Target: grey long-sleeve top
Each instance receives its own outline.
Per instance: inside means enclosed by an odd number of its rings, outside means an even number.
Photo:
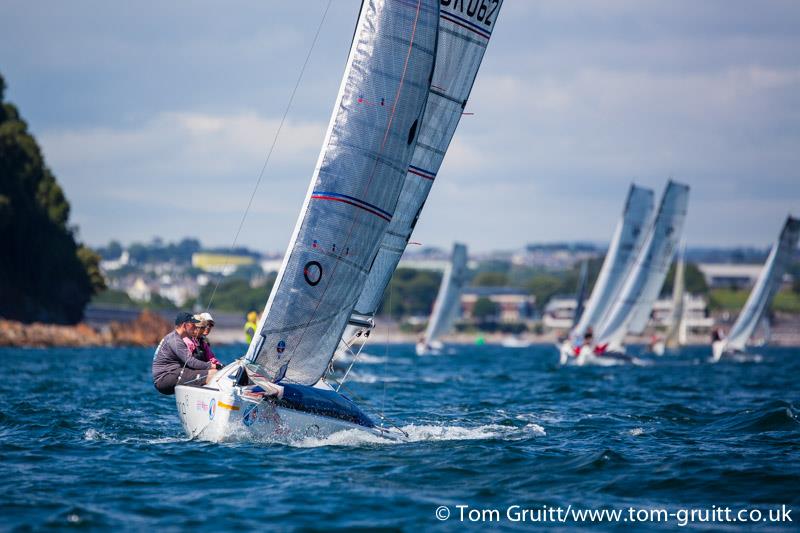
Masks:
[[[163,375],[171,373],[178,373],[185,366],[189,368],[197,370],[210,369],[212,366],[210,362],[200,360],[192,356],[179,334],[174,330],[163,338],[156,349],[153,359],[152,368],[153,380],[155,384]]]

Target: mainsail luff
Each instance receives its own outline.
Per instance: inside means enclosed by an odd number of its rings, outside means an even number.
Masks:
[[[313,384],[323,375],[332,356],[396,207],[404,176],[411,158],[430,86],[438,32],[439,8],[436,0],[400,1],[373,0],[363,5],[337,100],[321,153],[284,261],[259,325],[259,333],[250,345],[246,358],[257,367],[257,371],[272,380],[284,379],[303,384]]]
[[[612,305],[625,279],[625,275],[630,269],[647,235],[648,223],[654,209],[654,194],[652,190],[640,187],[632,184],[629,189],[622,215],[618,223],[593,290],[580,319],[571,334],[572,338],[581,338],[589,327],[596,329]]]
[[[620,346],[627,332],[638,331],[643,317],[646,322],[662,286],[680,238],[688,204],[689,186],[670,181],[662,197],[658,212],[650,227],[645,241],[619,292],[619,295],[595,334],[597,340],[615,347]]]
[[[678,348],[681,343],[681,337],[680,333],[683,326],[685,289],[685,264],[683,248],[677,261],[673,285],[672,312],[669,324],[669,328],[665,337],[665,346],[672,349]]]
[[[394,215],[383,238],[377,255],[355,308],[355,312],[364,316],[373,316],[377,312],[386,289],[405,249],[448,149],[467,102],[495,24],[503,0],[485,2],[486,8],[473,10],[463,2],[441,2],[437,55],[428,103],[422,120],[417,144],[403,186]]]
[[[467,249],[465,245],[457,243],[454,246],[450,262],[445,269],[439,291],[436,298],[429,323],[425,335],[425,345],[429,345],[447,332],[452,326],[458,314],[461,292],[467,281]]]
[[[772,300],[780,287],[781,280],[797,246],[800,233],[800,219],[796,219],[789,216],[784,225],[778,240],[773,246],[746,303],[725,340],[726,349],[743,351],[753,333],[764,316]]]

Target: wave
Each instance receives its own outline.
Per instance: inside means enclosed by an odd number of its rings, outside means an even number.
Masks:
[[[422,442],[431,442],[467,440],[512,440],[517,438],[546,435],[544,428],[534,423],[530,423],[521,428],[509,427],[496,424],[489,424],[471,428],[456,426],[421,425],[410,424],[399,428],[408,436],[397,438],[387,438],[356,429],[351,429],[337,432],[323,438],[309,437],[286,443],[291,446],[305,448],[332,446],[394,445]]]
[[[114,435],[103,432],[94,428],[90,428],[83,433],[83,440],[88,441],[106,442],[118,444],[148,444],[152,445],[167,444],[171,444],[185,442],[189,442],[189,438],[183,435],[179,436],[165,437],[145,437],[141,436],[120,438]]]
[[[370,384],[377,383],[391,383],[400,381],[400,379],[396,377],[386,376],[378,376],[374,374],[366,372],[359,372],[354,370],[350,372],[347,378],[347,382],[354,382]]]

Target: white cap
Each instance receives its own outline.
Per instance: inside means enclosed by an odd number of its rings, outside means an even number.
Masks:
[[[214,320],[211,314],[207,312],[205,312],[194,316],[198,319],[204,322],[209,322],[213,323],[215,321]]]

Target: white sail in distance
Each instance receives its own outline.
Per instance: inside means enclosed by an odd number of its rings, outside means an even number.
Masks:
[[[581,338],[589,327],[596,328],[613,304],[616,297],[647,235],[647,230],[654,206],[654,194],[652,190],[632,184],[629,189],[622,215],[617,225],[595,285],[581,317],[571,334],[571,338]]]
[[[309,385],[316,383],[325,372],[361,290],[382,238],[394,214],[406,172],[412,157],[430,88],[438,36],[439,2],[435,0],[397,1],[372,0],[363,3],[339,92],[317,164],[289,246],[255,336],[246,355],[250,370],[274,381],[284,378],[288,381]]]
[[[502,0],[491,0],[483,2],[462,2],[454,0],[442,0],[441,5],[437,54],[428,102],[421,124],[418,141],[404,181],[397,208],[384,236],[377,255],[355,308],[356,314],[365,317],[374,316],[378,310],[387,286],[407,245],[463,113],[498,16]],[[350,337],[345,333],[345,341]]]
[[[765,314],[780,286],[782,278],[797,246],[800,233],[800,220],[789,216],[784,225],[778,240],[773,246],[746,303],[724,342],[726,350],[742,351]]]
[[[599,343],[617,347],[621,346],[626,333],[640,330],[639,322],[648,320],[654,303],[661,289],[681,236],[688,206],[689,186],[669,181],[661,199],[659,209],[648,230],[646,239],[615,300],[602,323],[595,331],[595,337]]]
[[[454,246],[450,262],[445,269],[440,287],[425,334],[425,345],[429,346],[441,336],[445,334],[451,329],[460,309],[460,297],[463,289],[467,282],[468,271],[467,266],[467,249],[465,245],[457,243]]]
[[[681,343],[681,330],[683,326],[684,314],[685,284],[685,265],[684,252],[683,247],[676,263],[673,285],[672,311],[668,329],[665,338],[665,347],[673,349],[678,348]]]

